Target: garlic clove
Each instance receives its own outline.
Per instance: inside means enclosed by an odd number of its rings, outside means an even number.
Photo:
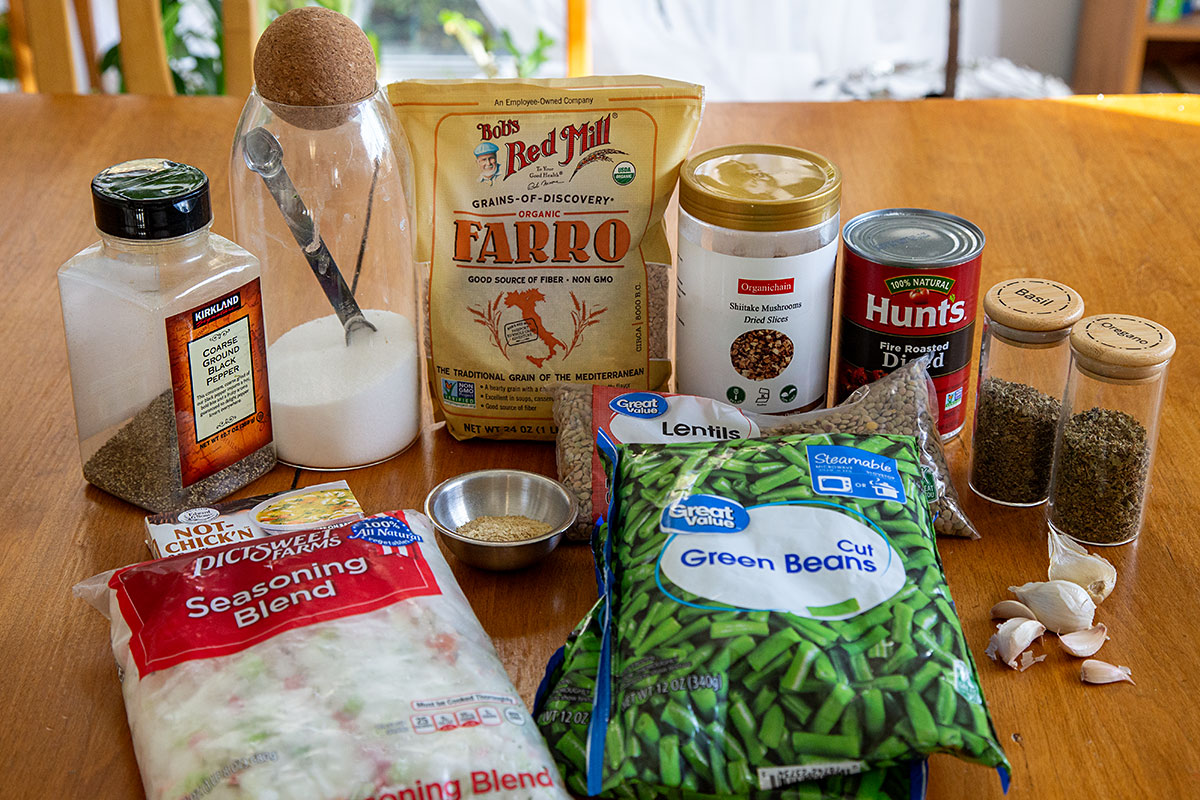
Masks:
[[[1116,666],[1100,660],[1089,659],[1083,662],[1081,670],[1081,681],[1086,683],[1103,684],[1124,681],[1134,684],[1130,668],[1123,666]]]
[[[991,618],[1006,619],[1018,618],[1033,619],[1035,618],[1033,611],[1023,604],[1014,600],[1002,600],[991,608]]]
[[[1088,657],[1094,655],[1102,646],[1108,638],[1106,625],[1099,623],[1089,629],[1060,635],[1060,641],[1065,649],[1072,655],[1078,657]]]
[[[1026,651],[1021,654],[1019,671],[1023,672],[1035,664],[1045,660],[1047,656],[1045,654],[1038,656],[1034,656],[1031,651]]]
[[[1083,547],[1068,537],[1050,530],[1048,542],[1050,562],[1048,573],[1049,580],[1064,580],[1077,584],[1086,590],[1093,601],[1098,605],[1116,588],[1117,572],[1114,566],[1106,559],[1098,555],[1088,553]]]
[[[1060,634],[1084,630],[1092,626],[1096,606],[1086,590],[1077,584],[1063,580],[1054,580],[1046,582],[1030,582],[1018,587],[1013,585],[1009,589],[1019,600],[1033,611],[1036,619],[1050,630]]]
[[[1017,657],[1032,644],[1033,640],[1043,635],[1046,629],[1044,625],[1034,619],[1014,618],[1008,620],[999,626],[997,633],[992,636],[985,653],[994,660],[999,660],[1014,669],[1018,668]]]

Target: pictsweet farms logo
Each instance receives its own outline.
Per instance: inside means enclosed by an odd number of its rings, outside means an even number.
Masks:
[[[570,179],[588,164],[598,161],[612,161],[611,155],[628,155],[623,151],[609,146],[613,113],[595,120],[551,128],[543,137],[525,140],[513,139],[496,144],[497,140],[511,138],[520,132],[520,120],[507,119],[492,123],[478,123],[477,128],[480,132],[481,143],[475,150],[477,158],[495,157],[503,149],[503,180],[542,160],[553,158],[561,168],[580,158]]]

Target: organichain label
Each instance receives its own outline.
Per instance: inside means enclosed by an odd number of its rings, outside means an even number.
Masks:
[[[431,386],[439,409],[456,437],[554,439],[551,399],[541,388],[552,382],[606,383],[633,389],[655,388],[664,384],[670,368],[665,345],[666,307],[652,308],[650,263],[671,263],[660,220],[698,121],[700,87],[666,81],[658,85],[620,85],[612,79],[592,79],[592,85],[579,82],[399,83],[390,88],[391,101],[417,161],[417,260],[429,262]]]
[[[901,559],[878,527],[855,510],[818,501],[801,501],[745,507],[732,500],[712,495],[691,495],[664,508],[659,528],[671,536],[659,557],[660,574],[681,589],[712,601],[714,609],[733,607],[748,610],[785,612],[812,619],[835,620],[852,618],[890,599],[904,586],[905,572]],[[891,460],[861,451],[856,451],[881,461]],[[673,596],[665,582],[661,582],[664,592]],[[814,465],[814,484],[820,478]]]
[[[606,441],[610,444],[676,443],[718,441],[758,438],[762,435],[759,426],[739,409],[725,403],[702,397],[653,392],[627,392],[615,387],[593,386],[592,440]],[[592,508],[597,516],[607,505],[604,472],[598,449],[593,448],[592,481]]]
[[[233,654],[290,629],[372,611],[411,597],[442,594],[421,548],[421,536],[410,529],[401,511],[332,529],[274,536],[135,565],[116,572],[108,582],[117,594],[120,610],[131,631],[130,648],[140,676],[187,661]]]

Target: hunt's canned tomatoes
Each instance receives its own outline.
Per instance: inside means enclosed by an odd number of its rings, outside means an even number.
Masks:
[[[871,211],[848,221],[843,230],[844,250],[840,345],[837,372],[837,393],[839,403],[858,387],[875,380],[908,361],[928,353],[933,356],[929,369],[937,392],[940,432],[945,440],[961,431],[965,418],[964,398],[971,372],[975,315],[984,235],[976,225],[957,216],[932,210],[906,208]]]

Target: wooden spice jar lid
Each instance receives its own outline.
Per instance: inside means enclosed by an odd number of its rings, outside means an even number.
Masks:
[[[990,319],[1006,327],[1020,331],[1041,332],[1063,330],[1071,327],[1083,316],[1084,304],[1079,294],[1072,288],[1056,281],[1039,278],[1022,278],[1001,282],[991,287],[984,297],[984,311]]]
[[[1132,315],[1108,314],[1087,317],[1073,326],[1070,338],[1071,347],[1081,357],[1097,364],[1111,367],[1139,369],[1155,367],[1166,363],[1175,352],[1176,344],[1173,334],[1165,327],[1153,321]]]

